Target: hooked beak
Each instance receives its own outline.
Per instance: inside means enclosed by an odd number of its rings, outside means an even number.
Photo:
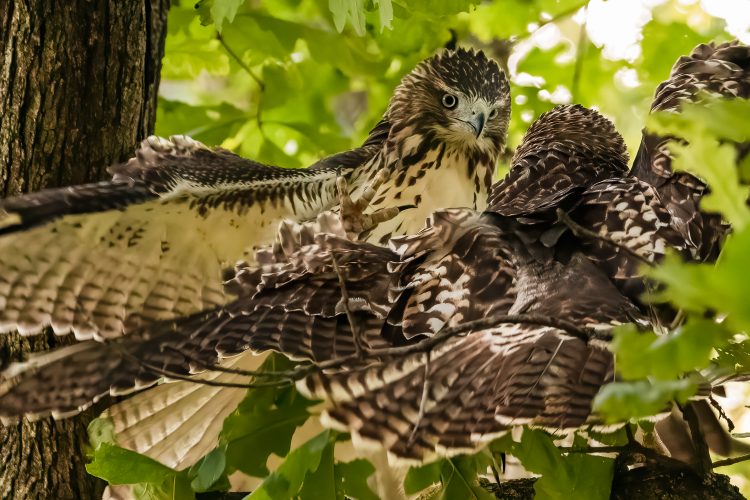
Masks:
[[[484,128],[486,121],[486,117],[484,112],[477,112],[472,115],[469,123],[474,129],[477,139],[480,136]]]

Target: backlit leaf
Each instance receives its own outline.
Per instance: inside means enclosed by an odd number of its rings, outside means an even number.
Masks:
[[[325,450],[330,446],[331,436],[331,431],[324,431],[289,453],[277,470],[266,477],[262,484],[249,495],[249,500],[273,500],[285,498],[291,498],[299,492],[306,475],[317,470],[321,462]]]
[[[564,456],[556,447],[548,435],[541,430],[524,429],[521,441],[513,446],[511,453],[518,458],[526,469],[541,476],[534,484],[537,499],[564,500],[571,498],[608,499],[610,495],[611,481],[614,470],[614,459],[579,453],[570,453]]]
[[[614,382],[603,387],[597,395],[593,403],[593,409],[609,422],[621,422],[633,419],[648,417],[668,410],[673,401],[684,402],[695,393],[697,384],[689,379],[680,379],[682,380],[652,381],[642,380],[630,382]]]

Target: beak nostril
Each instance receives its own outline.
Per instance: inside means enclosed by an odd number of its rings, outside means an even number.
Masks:
[[[486,122],[486,118],[484,113],[480,112],[472,113],[470,124],[474,129],[477,138],[480,136],[484,128]]]

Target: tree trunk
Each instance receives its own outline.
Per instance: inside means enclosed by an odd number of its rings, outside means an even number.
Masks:
[[[9,196],[44,188],[99,180],[106,176],[105,168],[130,156],[138,142],[153,130],[158,82],[163,51],[169,0],[0,0],[0,195]],[[104,485],[85,471],[86,426],[90,416],[84,416],[57,422],[47,419],[32,423],[24,421],[0,428],[0,498],[35,499],[79,499],[100,498]],[[49,334],[21,339],[17,334],[0,336],[0,364],[22,359],[27,352],[46,349],[70,340]]]

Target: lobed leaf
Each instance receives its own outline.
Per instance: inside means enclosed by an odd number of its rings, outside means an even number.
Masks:
[[[674,400],[683,403],[696,392],[697,383],[690,378],[676,380],[642,380],[626,382],[616,382],[608,384],[602,388],[595,398],[593,404],[593,410],[602,416],[606,422],[613,423],[650,417],[668,410]]]
[[[284,498],[291,498],[298,493],[308,473],[317,472],[324,453],[331,443],[331,431],[326,430],[311,439],[288,454],[277,470],[267,476],[261,485],[248,496],[248,500],[272,500]]]

